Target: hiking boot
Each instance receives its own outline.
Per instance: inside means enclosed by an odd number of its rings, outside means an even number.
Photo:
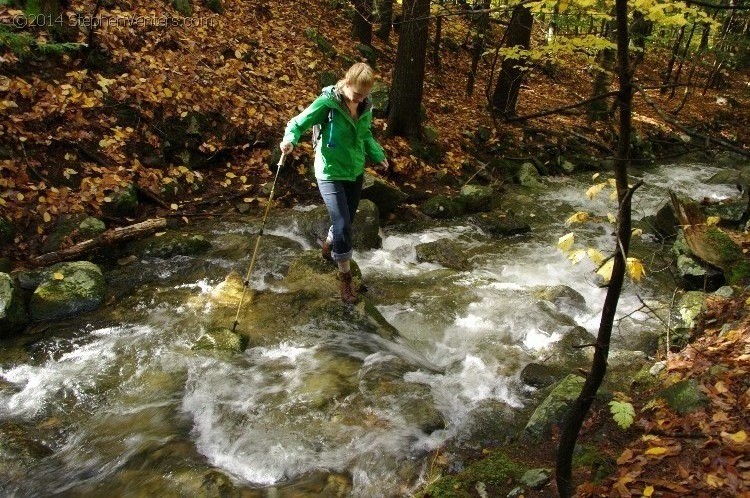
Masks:
[[[340,275],[340,285],[341,297],[342,301],[348,304],[353,304],[357,302],[357,294],[353,286],[351,271],[345,273],[341,272]]]
[[[334,262],[332,255],[332,243],[327,240],[323,242],[322,249],[322,258],[332,263]]]

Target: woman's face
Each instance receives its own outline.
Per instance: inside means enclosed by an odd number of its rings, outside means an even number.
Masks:
[[[344,92],[347,99],[353,102],[357,103],[361,103],[369,94],[371,90],[371,87],[359,87],[350,83],[346,83],[344,87]]]

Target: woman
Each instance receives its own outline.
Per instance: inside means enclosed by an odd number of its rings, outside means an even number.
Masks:
[[[352,224],[360,199],[365,162],[367,158],[387,170],[388,162],[382,148],[373,137],[371,129],[372,117],[372,104],[368,97],[374,82],[374,72],[366,63],[357,63],[350,67],[345,76],[334,85],[324,88],[321,94],[309,107],[288,122],[280,148],[286,155],[291,152],[303,133],[314,125],[321,125],[321,135],[316,146],[315,163],[315,174],[320,192],[329,214],[332,223],[322,249],[323,257],[336,262],[340,273],[341,297],[344,303],[356,303],[357,295],[353,285],[350,264],[352,253]]]

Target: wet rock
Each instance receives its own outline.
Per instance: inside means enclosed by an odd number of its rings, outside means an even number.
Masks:
[[[41,251],[44,253],[53,252],[59,250],[63,242],[67,238],[71,236],[75,230],[79,229],[79,224],[86,218],[82,215],[79,214],[75,215],[66,215],[59,217],[53,230],[49,233],[42,246]]]
[[[709,292],[713,292],[725,283],[724,275],[721,271],[708,265],[703,265],[694,258],[683,254],[677,258],[677,270],[685,285],[685,288],[691,290],[699,290],[704,289]]]
[[[680,298],[677,305],[677,309],[681,319],[681,326],[688,328],[692,328],[695,324],[695,320],[705,307],[705,293],[698,291],[690,291],[683,294]]]
[[[689,379],[680,381],[660,391],[656,396],[665,400],[669,406],[679,414],[682,415],[695,411],[707,405],[708,400],[704,393],[701,392],[699,382],[695,379]]]
[[[458,243],[448,239],[441,239],[430,243],[419,244],[415,247],[417,260],[421,262],[429,262],[439,264],[447,268],[463,271],[470,269],[470,264]]]
[[[675,214],[671,201],[667,201],[659,208],[654,216],[648,218],[653,227],[660,236],[664,238],[672,237],[677,234],[679,222]]]
[[[528,363],[523,369],[520,374],[521,380],[526,384],[536,388],[543,388],[553,384],[565,376],[564,370],[558,367],[553,366],[540,363]]]
[[[543,468],[537,469],[530,469],[523,474],[520,479],[520,483],[532,489],[540,489],[550,482],[552,470],[551,469]]]
[[[0,427],[0,478],[6,482],[20,482],[33,473],[33,468],[44,458],[51,455],[53,451],[37,439],[33,437],[29,428],[12,422],[1,422]]]
[[[214,328],[201,336],[193,347],[192,350],[208,350],[232,353],[240,353],[244,351],[248,343],[247,337],[236,333],[228,328]]]
[[[365,173],[363,183],[361,197],[371,201],[375,204],[382,219],[396,210],[399,205],[406,200],[407,196],[397,187],[369,173]]]
[[[54,266],[53,272],[48,273],[34,292],[29,303],[29,312],[32,320],[45,320],[61,318],[96,309],[103,301],[105,293],[105,280],[101,269],[93,263],[82,261],[81,262],[63,263]]]
[[[266,496],[273,496],[279,498],[292,498],[320,496],[322,497],[339,498],[350,496],[352,491],[352,479],[350,475],[346,474],[321,471],[317,471],[305,475],[289,483],[282,486],[274,486],[270,488],[270,493]]]
[[[532,415],[523,431],[523,435],[531,439],[540,441],[545,439],[550,436],[553,427],[561,425],[572,407],[574,402],[580,393],[585,381],[582,377],[570,374],[559,382],[548,396],[536,409]]]
[[[531,293],[535,298],[545,300],[553,303],[559,309],[571,309],[579,311],[586,311],[588,308],[584,296],[575,290],[568,286],[562,285],[554,286],[538,286],[531,289]]]
[[[206,251],[211,247],[211,244],[203,235],[170,231],[160,236],[156,236],[135,242],[130,246],[132,251],[140,257],[151,257],[165,259],[178,255],[187,256],[199,254]]]
[[[519,418],[517,412],[503,401],[487,399],[480,402],[468,415],[469,421],[461,430],[457,437],[461,444],[469,447],[480,448],[492,447],[501,445],[514,437],[518,433]]]
[[[737,227],[740,223],[744,214],[748,204],[745,200],[729,200],[722,202],[706,206],[704,210],[707,216],[718,216],[720,219],[719,225],[733,228]]]
[[[352,245],[357,250],[365,250],[377,248],[381,246],[381,239],[379,233],[379,212],[377,207],[371,200],[363,199],[359,204],[352,228]]]
[[[464,204],[468,212],[487,212],[491,211],[494,192],[491,187],[475,185],[466,185],[461,188],[460,195],[460,199]]]
[[[0,337],[6,337],[22,330],[28,321],[28,317],[20,288],[15,285],[11,277],[6,273],[0,273]]]
[[[540,175],[534,164],[528,162],[522,164],[518,171],[518,183],[523,186],[534,189],[542,188],[543,186],[540,180]]]
[[[684,235],[684,231],[680,229],[675,236],[675,240],[671,248],[671,252],[674,258],[678,258],[680,255],[684,255],[692,257],[693,253],[688,246]]]
[[[464,205],[457,199],[441,195],[437,195],[429,199],[423,204],[422,209],[424,213],[432,218],[439,219],[445,219],[457,217],[463,215],[465,211]]]
[[[529,233],[531,229],[530,225],[522,220],[514,216],[494,212],[487,215],[477,216],[473,218],[475,224],[487,234],[494,237],[507,237]]]
[[[730,286],[723,286],[716,290],[713,294],[716,296],[722,297],[728,299],[734,296],[734,289]]]

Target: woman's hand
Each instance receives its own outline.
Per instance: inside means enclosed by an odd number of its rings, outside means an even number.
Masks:
[[[294,147],[292,143],[288,142],[283,142],[280,144],[280,148],[283,154],[287,154],[287,155],[291,153]]]
[[[378,167],[377,169],[385,173],[386,172],[388,171],[389,167],[389,163],[386,157],[384,160],[379,163],[378,162]]]

